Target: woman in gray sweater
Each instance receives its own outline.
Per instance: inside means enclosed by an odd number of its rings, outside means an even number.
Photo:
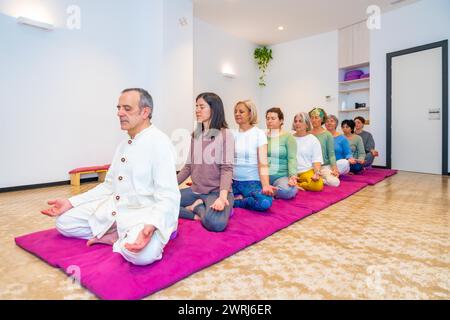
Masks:
[[[234,154],[234,139],[225,120],[223,103],[220,97],[213,93],[202,93],[196,99],[196,117],[198,125],[191,138],[190,151],[185,165],[177,175],[178,183],[183,183],[190,175],[192,182],[192,187],[181,190],[180,217],[186,219],[201,220],[202,225],[209,231],[218,232],[224,231],[227,226],[234,200],[231,185],[232,185]]]
[[[378,151],[375,150],[375,143],[372,134],[368,132],[363,130],[365,122],[365,120],[362,116],[358,116],[354,118],[355,126],[355,133],[361,137],[363,141],[364,146],[366,155],[365,160],[364,166],[366,167],[371,166],[373,162],[375,157],[378,156]]]

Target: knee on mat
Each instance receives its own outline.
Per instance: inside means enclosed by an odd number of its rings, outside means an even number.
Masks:
[[[276,198],[280,199],[284,199],[288,200],[294,198],[296,195],[298,191],[298,189],[294,187],[291,187],[287,189],[278,190],[276,196]]]
[[[328,179],[326,183],[326,185],[333,187],[338,187],[340,184],[340,180],[337,178],[333,179]]]
[[[154,262],[162,258],[162,249],[159,249],[158,246],[153,246],[150,243],[146,246],[151,246],[150,248],[144,248],[141,252],[136,254],[129,251],[124,247],[124,244],[121,244],[122,255],[126,260],[135,265],[143,266],[152,264]]]
[[[142,256],[137,256],[135,257],[126,257],[125,259],[134,265],[143,266],[149,265],[156,261],[161,259],[161,257],[152,257],[146,256],[140,257]]]
[[[71,236],[70,235],[68,226],[69,222],[67,216],[63,215],[61,215],[56,219],[55,226],[56,228],[59,233],[67,237]]]
[[[259,211],[265,211],[267,210],[271,207],[273,200],[271,197],[266,196],[266,197],[261,198],[256,201],[254,206],[254,210]]]
[[[318,192],[323,190],[324,184],[323,180],[321,178],[320,180],[311,184],[310,183],[310,187],[309,190],[312,191]]]
[[[228,221],[219,221],[215,220],[209,216],[207,216],[202,220],[202,224],[208,231],[215,232],[223,232],[226,228],[228,223],[226,222]]]

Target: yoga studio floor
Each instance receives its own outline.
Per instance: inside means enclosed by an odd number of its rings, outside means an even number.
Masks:
[[[401,172],[373,186],[368,186],[352,196],[302,220],[254,245],[249,247],[226,259],[148,297],[147,299],[415,299],[450,299],[450,228],[448,177]],[[0,194],[0,240],[2,244],[0,252],[0,299],[97,299],[94,295],[72,281],[60,270],[50,266],[38,258],[16,246],[14,242],[15,237],[53,227],[53,219],[40,215],[39,210],[46,207],[46,199],[58,197],[67,197],[94,187],[97,183],[86,183],[79,187],[63,186]]]

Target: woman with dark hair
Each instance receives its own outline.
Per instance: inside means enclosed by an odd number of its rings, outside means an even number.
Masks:
[[[233,166],[234,156],[234,141],[233,136],[225,120],[224,109],[221,98],[213,93],[201,93],[196,99],[196,107],[195,112],[198,125],[192,135],[190,150],[186,164],[177,175],[178,183],[182,183],[191,175],[192,187],[181,190],[180,218],[200,220],[205,228],[210,231],[219,232],[224,231],[227,226],[234,200],[232,189]]]
[[[375,143],[372,134],[364,130],[363,129],[366,121],[362,116],[358,116],[354,118],[355,126],[355,133],[361,137],[362,138],[366,154],[364,167],[365,166],[366,167],[371,166],[374,160],[374,158],[378,156],[379,154],[377,150],[375,150]]]
[[[296,186],[297,184],[297,145],[295,139],[290,133],[281,130],[284,120],[284,115],[280,108],[275,107],[266,111],[266,123],[267,129],[268,151],[269,171],[270,185],[276,187],[275,196],[276,198],[285,199],[290,199],[294,198],[298,190]]]
[[[362,138],[358,134],[354,134],[355,122],[352,120],[344,120],[341,125],[342,130],[350,145],[351,151],[352,149],[353,158],[356,160],[354,164],[350,164],[350,173],[357,173],[361,172],[364,168],[365,156],[365,152]]]
[[[320,142],[322,150],[323,158],[323,164],[321,167],[320,175],[321,175],[326,185],[336,187],[340,185],[339,175],[339,171],[336,165],[336,160],[334,148],[334,139],[330,132],[329,132],[322,127],[325,123],[327,119],[327,115],[325,111],[321,108],[314,108],[309,112],[309,116],[311,121],[312,127],[311,133],[315,135]]]

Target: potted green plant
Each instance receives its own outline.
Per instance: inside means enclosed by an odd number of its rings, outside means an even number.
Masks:
[[[254,57],[258,65],[258,67],[261,72],[259,79],[259,86],[262,87],[266,86],[265,79],[266,71],[271,60],[273,59],[272,54],[272,49],[270,49],[265,46],[261,47],[259,47],[255,49],[254,53]]]

